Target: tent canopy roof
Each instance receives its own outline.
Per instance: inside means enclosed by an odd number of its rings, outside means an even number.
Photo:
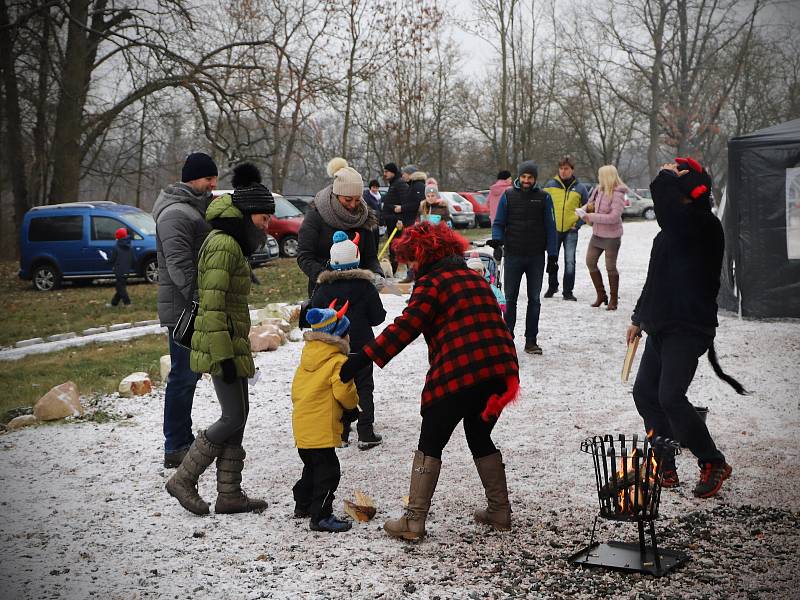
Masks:
[[[729,149],[735,149],[751,147],[759,147],[800,143],[800,118],[790,121],[729,139]]]

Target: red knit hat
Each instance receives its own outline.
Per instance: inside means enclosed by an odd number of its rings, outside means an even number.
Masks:
[[[119,240],[120,239],[128,237],[128,231],[126,228],[122,227],[116,230],[115,235],[115,239]]]

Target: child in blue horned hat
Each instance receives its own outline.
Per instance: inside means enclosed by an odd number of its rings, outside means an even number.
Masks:
[[[293,488],[295,503],[294,517],[299,518],[310,517],[309,527],[314,531],[343,532],[350,529],[352,523],[337,518],[332,511],[334,495],[340,481],[340,467],[335,449],[341,440],[343,411],[356,409],[359,400],[354,382],[343,383],[340,379],[340,368],[348,356],[350,321],[345,314],[348,308],[346,304],[338,311],[331,308],[311,308],[306,316],[312,330],[304,332],[305,345],[292,384],[292,428],[299,455],[304,464],[302,475]]]
[[[328,269],[320,273],[311,301],[311,307],[328,307],[334,302],[333,308],[339,308],[348,303],[348,316],[351,324],[350,345],[353,352],[357,352],[374,339],[373,327],[384,322],[386,315],[380,296],[373,283],[374,273],[360,268],[359,233],[351,240],[345,231],[336,231],[333,236]],[[366,450],[381,444],[383,438],[374,431],[375,414],[373,369],[371,365],[356,374],[355,383],[358,393],[360,411],[351,411],[344,414],[341,447],[349,446],[349,438],[352,422],[357,420],[358,444],[359,449]]]

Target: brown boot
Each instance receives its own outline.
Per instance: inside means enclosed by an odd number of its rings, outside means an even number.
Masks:
[[[221,452],[222,446],[211,443],[205,435],[205,431],[201,431],[191,446],[188,452],[174,474],[168,481],[165,487],[169,494],[177,499],[186,510],[198,515],[204,515],[209,514],[209,504],[200,497],[197,487],[200,476]]]
[[[606,310],[617,310],[618,306],[619,273],[609,273],[610,299]]]
[[[250,512],[261,512],[267,508],[267,502],[259,499],[251,499],[241,489],[242,472],[246,455],[245,450],[240,446],[232,446],[224,445],[217,461],[217,485],[218,495],[215,505],[215,514],[228,514]]]
[[[475,464],[485,491],[487,502],[487,509],[475,511],[474,516],[476,522],[492,526],[495,530],[506,531],[511,530],[511,510],[509,502],[505,469],[500,451],[495,453],[475,460]]]
[[[599,271],[590,271],[590,276],[595,288],[597,295],[595,302],[591,303],[591,307],[598,307],[602,304],[608,304],[608,297],[604,288],[603,280],[601,272]]]
[[[389,535],[408,540],[417,540],[425,536],[425,522],[431,503],[431,499],[437,485],[441,464],[441,460],[425,455],[419,450],[414,453],[408,505],[402,517],[386,521],[384,528]]]

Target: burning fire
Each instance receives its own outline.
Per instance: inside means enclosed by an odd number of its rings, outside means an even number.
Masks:
[[[653,451],[648,452],[650,459],[646,457],[641,449],[635,447],[628,457],[619,457],[617,471],[613,473],[607,486],[613,489],[606,490],[608,498],[615,494],[615,514],[632,515],[645,509],[651,497],[651,491],[657,480],[658,464]],[[647,432],[648,439],[652,439],[653,430]]]

